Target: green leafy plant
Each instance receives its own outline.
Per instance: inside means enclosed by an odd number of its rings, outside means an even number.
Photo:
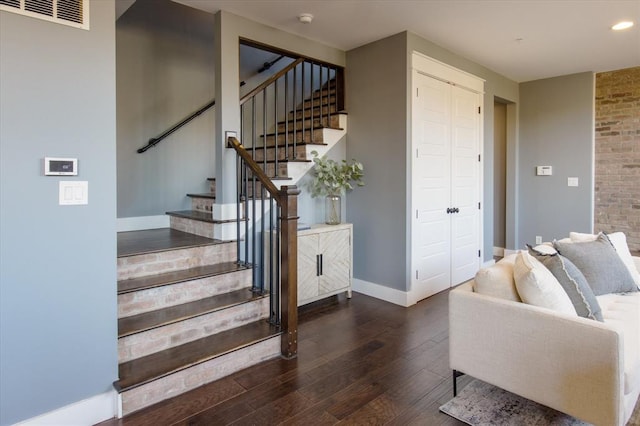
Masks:
[[[358,186],[364,186],[362,179],[364,175],[364,166],[359,162],[353,160],[349,163],[345,160],[339,162],[319,156],[317,151],[312,151],[314,166],[313,170],[314,174],[314,179],[310,184],[311,194],[313,197],[330,195],[340,195],[345,191],[353,190],[352,182]]]

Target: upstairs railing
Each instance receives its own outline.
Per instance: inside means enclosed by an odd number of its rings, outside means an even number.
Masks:
[[[295,357],[297,353],[297,197],[299,192],[296,186],[282,186],[281,190],[273,181],[280,180],[286,184],[287,174],[286,163],[292,161],[309,161],[300,154],[304,144],[322,142],[316,139],[316,130],[337,125],[334,116],[344,108],[344,80],[342,67],[303,58],[298,58],[240,99],[241,116],[240,137],[228,137],[228,145],[237,151],[237,184],[236,215],[244,219],[237,224],[237,244],[238,262],[253,267],[253,292],[270,294],[270,322],[283,328],[282,355],[287,358]]]
[[[344,68],[322,62],[304,58],[299,58],[241,98],[241,125],[240,138],[251,151],[253,157],[272,178],[284,177],[281,173],[280,163],[299,159],[299,145],[317,142],[316,130],[334,125],[332,118],[344,109]],[[261,155],[257,150],[261,150],[266,155]],[[273,150],[267,155],[267,148]]]

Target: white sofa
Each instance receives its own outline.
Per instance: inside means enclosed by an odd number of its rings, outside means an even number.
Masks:
[[[454,372],[454,382],[457,374],[463,373],[596,425],[625,425],[632,413],[640,392],[640,292],[625,295],[611,294],[596,296],[604,318],[604,322],[566,314],[549,309],[474,292],[475,281],[471,281],[452,290],[449,295],[450,337],[450,365]],[[640,272],[640,258],[633,257],[636,268]]]

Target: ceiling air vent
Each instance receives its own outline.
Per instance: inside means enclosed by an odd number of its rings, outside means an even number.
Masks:
[[[89,29],[89,0],[0,0],[0,11],[5,11],[17,13],[22,15],[83,29]]]

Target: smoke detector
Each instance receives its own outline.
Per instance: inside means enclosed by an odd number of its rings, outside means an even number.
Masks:
[[[298,16],[299,23],[300,22],[306,24],[307,24],[311,23],[314,17],[312,14],[308,13],[303,13]]]

